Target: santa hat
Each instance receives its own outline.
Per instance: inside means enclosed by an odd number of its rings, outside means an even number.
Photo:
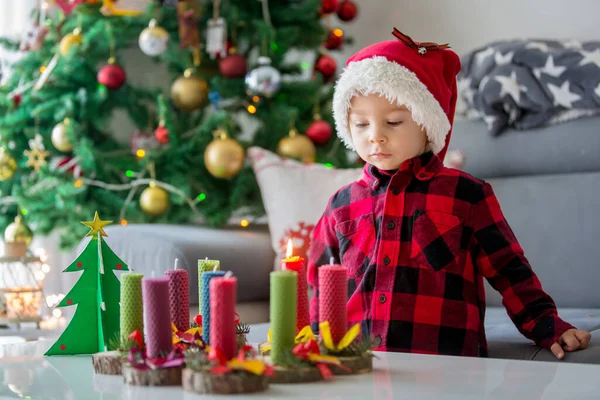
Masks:
[[[439,45],[435,43],[419,43],[395,29],[393,34],[397,39],[374,44],[361,50],[348,59],[347,63],[336,84],[333,101],[333,112],[338,135],[347,148],[354,149],[348,123],[348,115],[351,99],[356,95],[378,94],[392,102],[405,106],[412,112],[413,119],[426,130],[430,143],[428,148],[443,159],[449,142],[453,122],[457,96],[456,76],[461,68],[459,57],[445,45]]]

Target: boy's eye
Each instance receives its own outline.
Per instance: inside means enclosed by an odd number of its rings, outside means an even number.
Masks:
[[[388,125],[393,126],[397,126],[402,124],[402,121],[388,121]]]
[[[363,128],[369,125],[368,124],[368,123],[355,122],[355,124],[354,122],[355,127],[359,128]]]

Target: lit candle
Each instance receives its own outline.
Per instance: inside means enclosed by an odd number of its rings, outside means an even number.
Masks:
[[[224,277],[217,277],[210,280],[210,347],[221,350],[229,360],[235,358],[237,345],[236,338],[235,315],[237,280],[229,271]]]
[[[121,339],[126,341],[131,333],[137,330],[143,335],[144,331],[143,312],[142,279],[144,275],[140,273],[128,272],[121,275],[120,314],[120,331]]]
[[[187,270],[177,269],[178,260],[176,258],[174,269],[166,271],[165,274],[169,281],[169,299],[171,320],[179,331],[187,331],[190,327],[189,296],[189,279]]]
[[[146,333],[146,344],[147,356],[150,358],[155,358],[166,355],[172,351],[172,333],[170,312],[168,300],[169,290],[169,282],[167,278],[149,278],[143,279],[143,294],[144,310]]]
[[[320,322],[329,322],[333,341],[336,345],[340,341],[347,331],[347,302],[348,298],[347,277],[346,269],[343,266],[337,265],[324,265],[318,268],[319,290],[319,318]]]
[[[275,271],[270,273],[270,308],[271,330],[271,359],[274,364],[279,364],[285,360],[285,354],[293,348],[296,332],[297,298],[297,273],[290,271]]]
[[[202,336],[204,341],[208,344],[210,344],[210,326],[211,320],[210,305],[211,301],[210,294],[210,281],[214,278],[218,277],[222,277],[226,274],[224,271],[209,271],[203,272],[201,277],[202,283]]]
[[[198,311],[199,315],[202,315],[202,298],[203,296],[202,281],[201,277],[203,272],[216,270],[220,270],[220,260],[210,260],[207,258],[203,259],[198,259],[198,286],[199,304]]]
[[[281,260],[281,269],[297,272],[297,322],[296,331],[297,333],[306,326],[310,324],[309,309],[308,300],[307,281],[305,265],[305,259],[299,256],[293,256],[293,247],[291,239],[289,239],[287,247],[286,258]]]

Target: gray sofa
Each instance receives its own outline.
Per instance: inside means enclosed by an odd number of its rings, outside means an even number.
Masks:
[[[518,132],[510,130],[497,138],[490,137],[481,121],[456,121],[450,149],[461,149],[467,156],[465,171],[491,182],[501,203],[503,210],[547,292],[555,299],[562,317],[578,327],[591,331],[594,337],[589,350],[566,354],[566,362],[600,363],[600,305],[600,268],[600,246],[597,239],[600,233],[600,219],[598,195],[600,191],[600,118],[588,118],[542,129]],[[273,267],[273,257],[268,230],[263,226],[219,230],[200,227],[160,225],[129,225],[107,227],[108,242],[112,249],[137,271],[159,276],[172,267],[175,258],[179,258],[179,266],[189,271],[192,304],[197,305],[197,260],[204,257],[220,259],[223,269],[232,270],[239,279],[238,312],[246,323],[268,322],[269,273]],[[501,306],[501,298],[488,285],[486,326],[490,357],[539,360],[555,360],[549,351],[539,349],[518,332]],[[256,341],[266,338],[266,329],[264,325],[251,335]]]

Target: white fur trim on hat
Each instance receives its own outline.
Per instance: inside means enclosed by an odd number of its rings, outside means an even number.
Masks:
[[[411,111],[413,120],[425,129],[430,142],[430,148],[436,155],[444,148],[446,136],[451,129],[451,125],[447,116],[440,104],[433,95],[414,73],[405,67],[381,56],[366,59],[349,63],[342,73],[336,85],[333,100],[333,114],[338,135],[347,148],[355,150],[353,145],[348,123],[348,115],[351,99],[358,94],[366,95],[373,94],[378,94],[392,102],[406,107]]]

